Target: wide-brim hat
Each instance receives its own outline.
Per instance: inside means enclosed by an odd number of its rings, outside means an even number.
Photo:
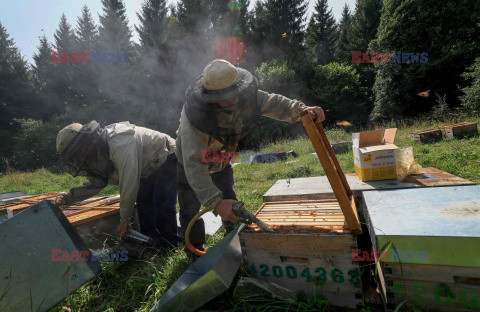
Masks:
[[[214,60],[205,67],[203,74],[199,76],[193,84],[193,92],[196,99],[203,102],[215,102],[233,99],[238,96],[254,82],[254,76],[247,70],[233,66],[232,64],[224,60]]]

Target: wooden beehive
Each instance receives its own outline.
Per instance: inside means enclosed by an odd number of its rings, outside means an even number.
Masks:
[[[119,204],[119,197],[111,197],[109,198],[101,198],[94,201],[84,203],[86,207],[81,204],[77,206],[72,206],[63,210],[68,220],[75,228],[77,232],[89,248],[102,248],[106,240],[116,237],[120,211]],[[91,207],[96,204],[97,206]]]
[[[421,143],[431,143],[436,142],[442,140],[443,136],[442,131],[438,129],[429,129],[427,130],[418,131],[412,132],[410,133],[410,137],[411,139]]]
[[[0,211],[5,211],[10,218],[29,207],[40,202],[44,200],[53,200],[57,197],[61,195],[61,193],[47,193],[45,194],[31,196],[18,199],[18,201],[10,203],[5,204],[0,206]]]
[[[477,124],[475,123],[461,122],[463,123],[459,123],[442,126],[445,130],[446,136],[450,138],[462,138],[464,137],[476,135],[478,132],[477,128]]]
[[[362,285],[359,263],[352,263],[352,249],[357,249],[356,235],[362,233],[352,191],[349,186],[321,125],[313,122],[308,112],[302,114],[302,120],[335,195],[335,199],[315,200],[303,200],[292,202],[271,202],[263,204],[255,215],[275,231],[267,233],[256,226],[246,227],[239,235],[243,253],[250,272],[254,276],[262,280],[274,283],[294,291],[303,291],[308,296],[320,296],[328,300],[333,305],[351,308],[356,308],[362,305]]]
[[[365,205],[364,210],[374,250],[381,250],[388,246],[388,255],[377,266],[381,288],[391,309],[405,300],[433,311],[480,311],[480,234],[480,186],[473,185],[387,191],[371,191],[363,193]]]
[[[62,210],[67,218],[77,231],[89,248],[102,248],[106,239],[116,236],[116,232],[119,220],[119,206],[120,196],[110,196],[90,199],[75,204],[67,208]],[[0,211],[6,211],[9,218],[23,211],[31,206],[44,200],[53,200],[62,193],[48,193],[19,199],[17,202],[5,204],[0,206]]]
[[[307,296],[320,296],[328,300],[331,305],[356,308],[362,304],[361,294],[362,290],[361,275],[358,263],[353,263],[351,250],[357,248],[356,239],[351,233],[337,200],[329,200],[285,202],[272,202],[263,204],[255,215],[276,232],[265,232],[255,225],[246,228],[239,234],[243,252],[250,274],[262,280],[271,282],[294,291],[304,291]]]

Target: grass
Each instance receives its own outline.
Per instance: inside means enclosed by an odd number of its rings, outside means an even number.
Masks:
[[[149,311],[191,263],[182,251],[182,247],[163,258],[156,258],[145,261],[136,261],[130,260],[125,263],[102,263],[103,271],[100,275],[79,289],[70,297],[79,311]],[[244,202],[251,211],[255,211],[262,204],[262,195],[279,179],[324,175],[324,171],[318,161],[310,141],[305,137],[294,140],[282,141],[266,146],[260,152],[266,152],[280,150],[294,150],[299,157],[273,163],[248,165],[244,163],[236,165],[234,169],[237,197]],[[457,120],[441,121],[442,122],[421,121],[411,124],[386,125],[399,127],[395,143],[400,147],[413,146],[416,161],[424,167],[434,167],[480,184],[480,141],[478,136],[472,138],[457,140],[446,139],[432,144],[420,144],[409,139],[409,133],[415,130],[434,128]],[[0,176],[0,188],[5,191],[24,190],[31,194],[58,191],[67,191],[71,187],[80,185],[85,179],[71,177],[65,174],[54,174],[45,169],[40,169],[34,172],[17,172]],[[242,300],[234,299],[229,292],[203,307],[203,311],[316,311],[321,310],[313,302],[293,303],[283,302],[266,297]],[[354,172],[352,151],[336,156],[345,173]],[[352,134],[340,129],[331,129],[326,133],[331,142],[348,141]],[[52,311],[63,311],[63,307],[74,308],[67,298],[56,306]],[[218,234],[208,239],[207,247],[215,244],[223,235],[222,229]],[[118,188],[110,186],[101,193],[110,194],[118,193]],[[473,117],[462,120],[480,123],[480,117]],[[329,306],[325,311],[335,310]]]

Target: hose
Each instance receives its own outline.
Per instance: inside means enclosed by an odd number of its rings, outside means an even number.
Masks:
[[[201,256],[206,253],[205,252],[198,249],[193,246],[190,242],[190,237],[189,239],[191,229],[196,221],[204,214],[214,209],[216,207],[212,207],[210,208],[206,208],[201,211],[194,216],[189,223],[186,230],[185,235],[185,241],[188,249],[194,253],[199,256]]]

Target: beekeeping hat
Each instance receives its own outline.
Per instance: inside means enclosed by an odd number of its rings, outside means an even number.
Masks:
[[[203,102],[215,102],[232,99],[239,95],[253,82],[254,78],[252,74],[249,71],[236,67],[227,61],[222,59],[217,59],[207,64],[202,74],[194,83],[194,89],[193,91],[197,99]]]
[[[61,154],[69,145],[74,138],[79,132],[82,127],[82,125],[78,123],[73,123],[60,130],[59,132],[56,139],[56,148],[57,152]]]

